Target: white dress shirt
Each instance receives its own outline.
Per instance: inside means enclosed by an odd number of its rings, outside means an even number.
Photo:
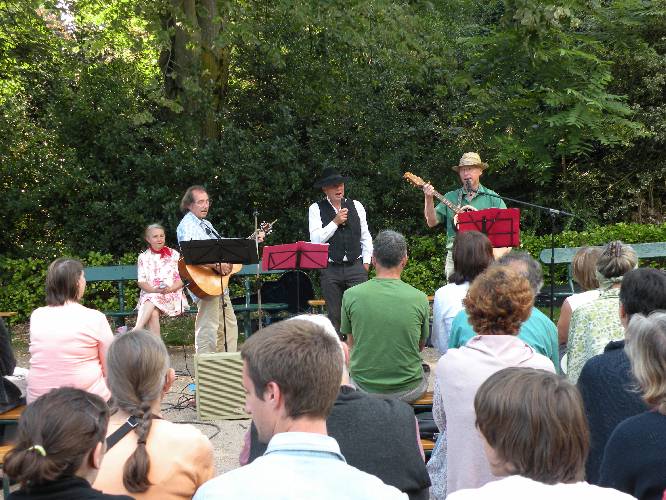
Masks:
[[[309,207],[309,225],[310,241],[313,243],[327,243],[339,227],[333,220],[324,227],[322,223],[319,206],[316,202]],[[364,264],[370,264],[373,250],[372,239],[367,224],[366,211],[359,201],[353,200],[354,205],[359,217],[361,229],[361,246],[362,254],[358,257],[362,257]],[[340,211],[331,204],[336,214]],[[330,200],[327,199],[330,205]]]

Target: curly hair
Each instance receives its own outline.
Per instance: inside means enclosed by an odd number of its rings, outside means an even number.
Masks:
[[[534,300],[534,293],[527,278],[506,266],[491,266],[473,281],[463,302],[468,315],[469,322],[478,335],[517,335],[520,326],[530,315]]]

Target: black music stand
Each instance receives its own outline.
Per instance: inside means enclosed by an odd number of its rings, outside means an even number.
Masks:
[[[186,265],[220,264],[222,263],[241,264],[257,264],[259,260],[254,240],[229,238],[226,239],[189,240],[180,242],[181,252]],[[226,324],[226,315],[224,303],[224,299],[222,298],[223,306],[222,310],[223,314],[222,320],[224,325],[224,346],[225,352],[228,352]],[[222,290],[222,295],[224,295],[223,283],[223,275],[220,274],[220,283]]]
[[[295,270],[320,269],[328,267],[328,244],[319,244],[300,241],[294,243],[288,244],[269,246],[264,247],[263,253],[262,266],[263,270]],[[297,307],[300,313],[300,272],[297,275]]]

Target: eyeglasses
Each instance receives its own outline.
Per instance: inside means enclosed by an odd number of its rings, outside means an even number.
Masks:
[[[207,206],[207,205],[210,206],[212,202],[208,199],[204,200],[199,200],[195,202],[196,205],[200,207]]]

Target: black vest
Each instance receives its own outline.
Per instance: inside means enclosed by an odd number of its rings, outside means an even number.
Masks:
[[[328,240],[329,246],[329,258],[336,263],[342,263],[345,256],[348,262],[353,262],[361,256],[361,234],[360,219],[356,210],[354,202],[350,199],[343,201],[342,208],[348,208],[348,218],[345,224],[338,227],[332,237]],[[329,224],[336,216],[336,212],[328,200],[325,199],[318,202],[319,209],[323,227]]]
[[[413,410],[408,404],[398,400],[379,397],[363,393],[348,386],[342,386],[327,422],[328,435],[336,439],[348,464],[377,477],[387,484],[395,487],[408,494],[410,500],[428,499],[428,489],[431,483],[417,444],[416,424]],[[251,423],[250,455],[250,462],[265,453],[267,445],[259,442],[255,425]]]

